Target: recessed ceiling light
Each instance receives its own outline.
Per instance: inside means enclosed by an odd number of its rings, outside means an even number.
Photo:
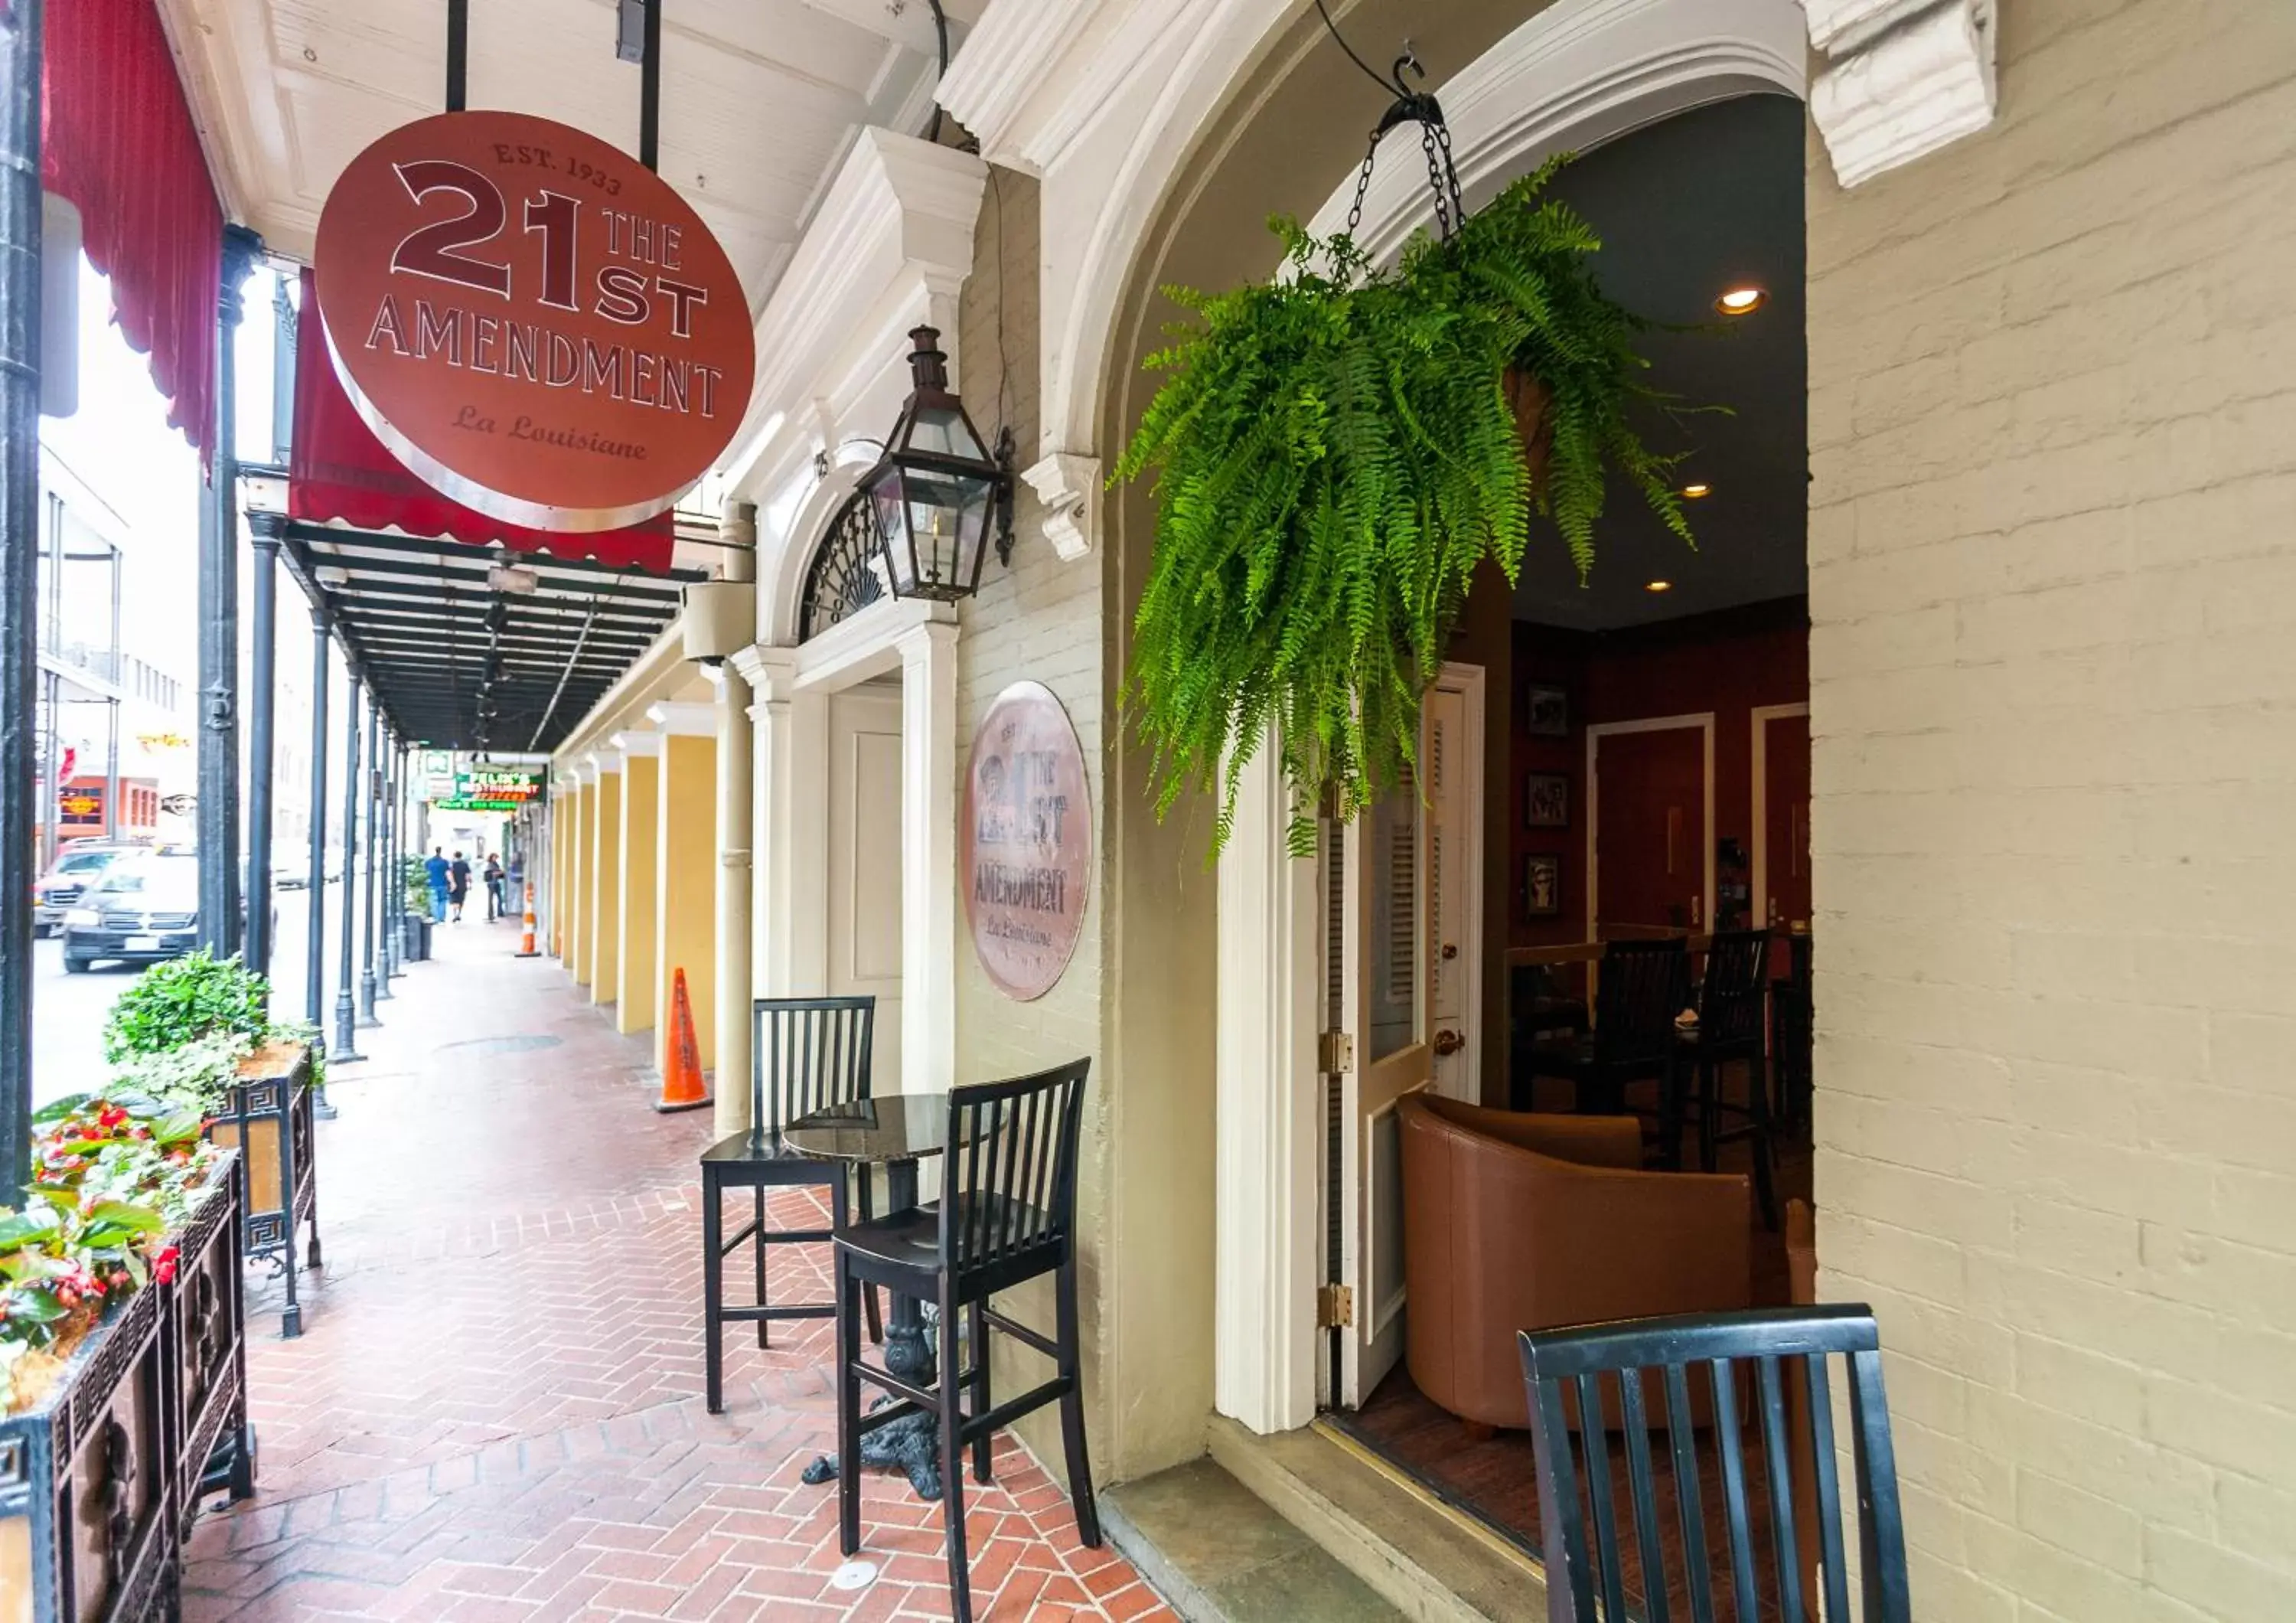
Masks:
[[[1742,316],[1759,309],[1767,301],[1767,291],[1756,285],[1747,284],[1726,289],[1715,301],[1716,310],[1726,316]]]
[[[1669,581],[1661,579],[1647,581],[1645,590],[1653,593],[1662,593],[1671,589],[1672,583]]]
[[[1685,498],[1696,499],[1705,498],[1710,494],[1712,487],[1707,482],[1693,482],[1684,485],[1680,493]]]

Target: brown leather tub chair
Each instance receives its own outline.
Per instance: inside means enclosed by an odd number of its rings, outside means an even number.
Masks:
[[[1413,1380],[1430,1399],[1474,1425],[1526,1429],[1530,1422],[1515,1332],[1620,1318],[1749,1307],[1751,1187],[1745,1175],[1644,1171],[1638,1119],[1493,1111],[1419,1092],[1399,1100],[1406,1301],[1406,1360]]]

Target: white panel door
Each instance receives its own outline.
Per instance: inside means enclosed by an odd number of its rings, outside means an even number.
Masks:
[[[1421,820],[1416,799],[1406,790],[1366,811],[1347,828],[1339,849],[1346,867],[1341,908],[1341,990],[1338,1164],[1341,1182],[1340,1276],[1348,1305],[1341,1336],[1340,1403],[1358,1408],[1401,1357],[1405,1327],[1398,1099],[1428,1083],[1431,1051],[1421,1037],[1423,972],[1420,925]]]
[[[1424,702],[1422,745],[1422,956],[1425,996],[1425,1033],[1431,1046],[1434,1091],[1465,1103],[1480,1101],[1479,1062],[1482,874],[1481,669],[1447,664]]]
[[[873,1092],[897,1093],[901,1086],[902,906],[902,702],[899,694],[861,689],[833,695],[829,701],[829,994],[839,996],[873,994],[876,997],[873,1044]]]

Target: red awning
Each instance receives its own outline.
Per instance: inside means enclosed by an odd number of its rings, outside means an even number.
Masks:
[[[668,569],[674,550],[674,518],[669,513],[626,529],[584,534],[537,531],[504,523],[454,502],[415,476],[389,451],[359,416],[340,381],[325,339],[309,270],[303,272],[298,332],[289,503],[289,516],[306,523],[340,523],[372,531],[394,527],[413,536],[440,537],[480,546],[498,541],[512,549],[654,572]]]
[[[172,54],[152,0],[70,0],[45,7],[43,64],[43,186],[73,202],[82,213],[85,251],[92,263],[110,278],[115,319],[135,350],[150,355],[152,381],[169,403],[168,419],[208,457],[213,450],[214,375],[224,218]]]

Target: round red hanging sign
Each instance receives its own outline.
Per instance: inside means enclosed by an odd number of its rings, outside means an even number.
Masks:
[[[328,194],[315,251],[317,296],[330,349],[350,400],[383,443],[420,477],[457,501],[496,518],[533,528],[587,531],[623,527],[663,511],[705,474],[729,443],[748,404],[755,361],[750,310],[737,273],[709,229],[682,196],[636,160],[598,138],[554,121],[507,111],[463,111],[426,118],[391,131],[355,157]]]
[[[1004,994],[1022,1001],[1041,997],[1058,982],[1079,940],[1090,886],[1093,840],[1091,804],[1082,748],[1060,700],[1042,684],[1026,680],[1005,688],[995,700],[976,732],[965,782],[960,845],[962,877],[976,953],[989,978]]]

